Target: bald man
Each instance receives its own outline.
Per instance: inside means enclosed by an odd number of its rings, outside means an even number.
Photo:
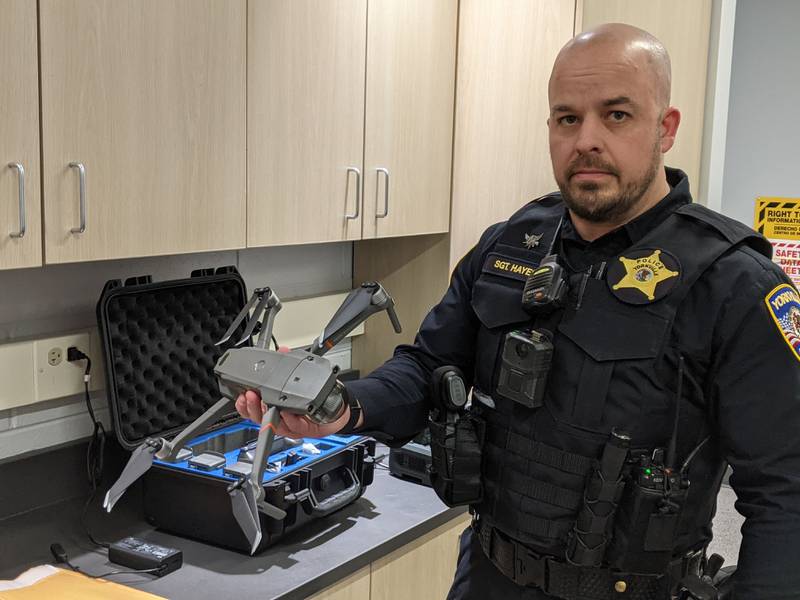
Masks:
[[[413,345],[398,347],[393,357],[364,380],[346,384],[350,407],[339,421],[323,427],[285,413],[280,432],[293,436],[359,431],[399,446],[425,428],[430,409],[439,404],[430,382],[451,364],[473,390],[470,411],[452,414],[448,425],[441,408],[432,412],[434,487],[450,504],[470,504],[475,519],[463,536],[450,600],[545,599],[584,600],[685,597],[681,582],[701,596],[708,591],[701,580],[716,498],[727,464],[745,522],[737,575],[732,579],[736,598],[765,600],[800,598],[800,298],[787,277],[770,260],[770,244],[747,227],[693,203],[685,173],[664,167],[664,154],[674,145],[681,113],[670,105],[670,62],[663,45],[646,31],[612,23],[576,36],[558,54],[549,82],[549,143],[554,175],[560,191],[532,201],[502,223],[490,227],[457,266],[443,300],[426,316]],[[236,403],[241,414],[260,422],[263,408],[258,397],[250,391]],[[458,422],[454,471],[450,474],[443,435]]]

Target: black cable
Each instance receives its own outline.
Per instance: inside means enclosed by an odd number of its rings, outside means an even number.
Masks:
[[[680,469],[680,473],[685,473],[691,462],[697,454],[702,447],[711,439],[710,435],[704,438],[690,453]]]
[[[108,548],[110,544],[95,538],[90,529],[87,520],[88,510],[95,497],[103,476],[106,432],[102,423],[96,416],[91,401],[89,390],[90,375],[92,363],[90,358],[76,347],[69,347],[67,355],[68,361],[86,360],[86,366],[84,374],[85,400],[88,413],[93,423],[93,431],[87,449],[86,460],[87,478],[91,488],[90,494],[85,503],[81,513],[80,522],[89,540],[96,546]]]
[[[665,466],[669,468],[675,467],[677,442],[679,428],[680,412],[680,405],[682,397],[684,370],[684,357],[679,354],[678,365],[678,375],[676,395],[674,420],[673,425],[672,435],[670,439],[666,454]]]
[[[374,457],[372,461],[375,468],[377,469],[390,470],[390,467],[383,462],[389,455],[389,453],[385,453]]]
[[[87,478],[91,488],[90,494],[83,506],[80,519],[81,524],[89,540],[98,547],[109,548],[110,543],[97,540],[90,531],[87,521],[88,510],[95,497],[102,479],[104,468],[104,459],[106,432],[102,423],[96,416],[91,401],[89,387],[92,359],[76,347],[68,347],[67,360],[73,362],[80,360],[86,360],[86,365],[84,377],[85,401],[88,413],[93,423],[93,431],[87,449],[86,460]],[[50,545],[51,552],[58,563],[66,564],[72,570],[92,579],[96,579],[125,574],[153,574],[160,575],[167,567],[161,566],[156,568],[136,570],[116,570],[96,575],[92,575],[83,571],[77,566],[72,564],[62,546],[57,543]]]
[[[275,351],[277,351],[279,350],[279,346],[274,334],[271,337],[272,343],[273,341]]]
[[[87,520],[88,509],[95,497],[97,489],[95,486],[92,490],[83,507],[80,520],[81,525],[90,541],[97,547],[110,548],[110,543],[96,539],[90,529]]]
[[[166,567],[157,567],[157,568],[142,570],[134,570],[112,571],[103,574],[95,575],[91,575],[86,573],[82,571],[77,571],[92,579],[103,578],[117,575],[128,574],[158,574],[162,572]]]

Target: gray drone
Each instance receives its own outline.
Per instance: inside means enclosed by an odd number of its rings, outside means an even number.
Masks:
[[[342,385],[337,379],[338,367],[322,356],[374,313],[386,310],[395,331],[400,334],[401,329],[392,298],[379,283],[365,283],[348,295],[321,334],[308,349],[280,352],[268,349],[275,317],[282,304],[271,288],[256,289],[249,301],[234,320],[217,346],[228,341],[244,321],[248,319],[241,338],[219,358],[214,368],[222,398],[170,441],[163,438],[149,438],[135,450],[119,478],[106,494],[103,504],[108,513],[131,484],[147,471],[155,459],[173,463],[186,443],[209,429],[225,414],[230,413],[237,396],[247,390],[257,390],[268,408],[263,417],[256,445],[252,473],[229,486],[233,514],[251,546],[251,554],[255,552],[262,538],[259,511],[275,519],[283,519],[286,515],[284,510],[265,501],[262,482],[281,412],[286,411],[305,416],[314,422],[322,424],[334,421],[342,415],[346,405],[342,392]],[[257,334],[259,339],[254,346],[239,347]]]

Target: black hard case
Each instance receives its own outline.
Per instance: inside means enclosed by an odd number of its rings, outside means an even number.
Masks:
[[[97,318],[104,352],[107,394],[117,438],[124,449],[133,450],[149,437],[173,437],[220,398],[213,367],[228,346],[215,346],[248,299],[245,284],[234,266],[194,271],[190,278],[154,283],[149,276],[107,282],[97,306]],[[288,514],[282,521],[260,514],[263,539],[257,550],[263,550],[289,532],[314,519],[331,513],[355,500],[373,480],[375,441],[357,436],[338,452],[328,455],[265,484],[266,500],[285,509]],[[228,491],[229,481],[201,472],[189,472],[156,462],[144,478],[144,513],[149,522],[166,531],[247,552],[251,549],[233,516]],[[234,411],[215,426],[214,431],[221,432],[241,420]],[[349,472],[357,475],[361,485],[357,496],[342,493],[355,485]]]

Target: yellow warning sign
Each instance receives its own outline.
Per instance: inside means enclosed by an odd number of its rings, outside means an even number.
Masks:
[[[760,197],[756,199],[755,214],[755,229],[769,239],[794,240],[800,240],[800,198],[786,198]]]

